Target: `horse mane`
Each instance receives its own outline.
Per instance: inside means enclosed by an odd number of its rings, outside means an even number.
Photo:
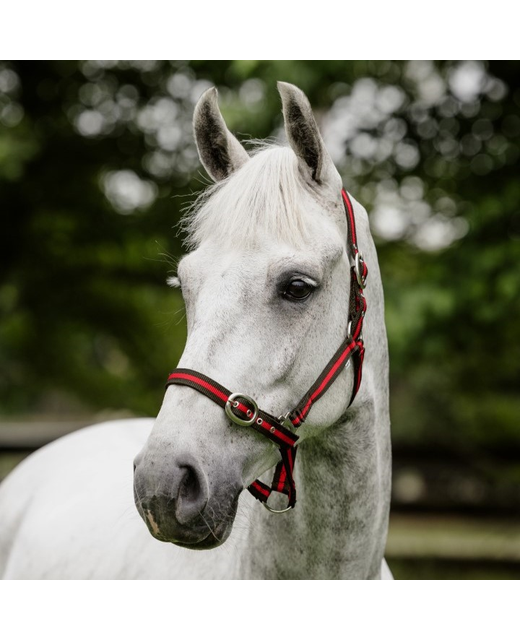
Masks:
[[[290,147],[255,141],[250,160],[228,177],[203,191],[186,213],[181,223],[181,230],[186,233],[186,243],[189,249],[193,249],[209,239],[223,246],[251,247],[261,237],[267,237],[273,241],[280,241],[296,246],[302,246],[309,241],[309,233],[305,224],[305,208],[303,204],[304,185],[299,173],[297,156]]]

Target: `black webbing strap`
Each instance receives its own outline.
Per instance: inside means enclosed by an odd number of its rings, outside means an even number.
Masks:
[[[363,322],[367,306],[363,291],[368,273],[368,269],[358,248],[354,213],[350,199],[346,191],[341,190],[346,212],[348,231],[348,243],[351,263],[351,279],[347,336],[315,382],[292,411],[279,418],[261,410],[252,399],[241,394],[233,394],[224,387],[204,374],[188,369],[175,369],[169,376],[166,385],[177,384],[188,386],[203,394],[223,408],[232,422],[253,428],[276,444],[280,449],[281,459],[275,469],[273,480],[270,487],[259,480],[254,481],[248,488],[252,495],[267,506],[267,500],[273,491],[288,495],[288,510],[296,504],[296,491],[293,474],[298,437],[287,426],[294,428],[301,426],[306,419],[312,407],[324,394],[349,362],[353,362],[354,382],[348,407],[352,404],[361,384],[363,359],[365,350],[362,334]]]

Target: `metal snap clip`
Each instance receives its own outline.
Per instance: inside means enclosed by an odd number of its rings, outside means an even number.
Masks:
[[[278,418],[278,422],[284,426],[286,428],[291,429],[295,428],[289,417],[291,413],[292,412],[288,411],[286,413],[279,416]]]

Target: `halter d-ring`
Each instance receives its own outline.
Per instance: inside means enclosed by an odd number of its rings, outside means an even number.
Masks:
[[[226,414],[231,421],[241,426],[251,426],[257,418],[258,414],[258,406],[252,398],[242,393],[232,393],[227,400],[224,409]],[[246,413],[249,419],[243,419],[237,416],[232,410],[232,408],[238,408],[241,403],[238,401],[238,397],[244,400],[253,407],[252,411],[247,406]]]
[[[284,509],[278,510],[274,509],[267,504],[267,502],[262,502],[263,506],[270,512],[274,514],[282,514],[287,512],[293,508],[293,506],[289,506]]]

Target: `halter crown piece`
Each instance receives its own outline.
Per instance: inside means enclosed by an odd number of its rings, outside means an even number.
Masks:
[[[343,189],[342,193],[347,219],[349,257],[351,261],[351,277],[349,311],[346,338],[313,384],[294,409],[276,418],[272,415],[260,409],[253,399],[241,393],[233,393],[207,376],[194,370],[178,368],[170,373],[166,385],[177,384],[188,386],[198,391],[223,408],[230,421],[238,425],[252,428],[273,442],[280,448],[281,459],[276,467],[271,487],[256,479],[248,488],[252,495],[264,504],[267,509],[274,513],[283,513],[294,507],[296,502],[296,489],[293,474],[298,436],[292,431],[303,424],[315,402],[320,399],[346,366],[352,361],[354,366],[354,384],[348,407],[352,404],[361,384],[362,374],[362,366],[365,352],[362,331],[363,322],[367,306],[363,291],[366,285],[368,269],[358,248],[353,207],[347,192]],[[266,502],[273,491],[288,495],[288,507],[281,510],[274,510]]]

